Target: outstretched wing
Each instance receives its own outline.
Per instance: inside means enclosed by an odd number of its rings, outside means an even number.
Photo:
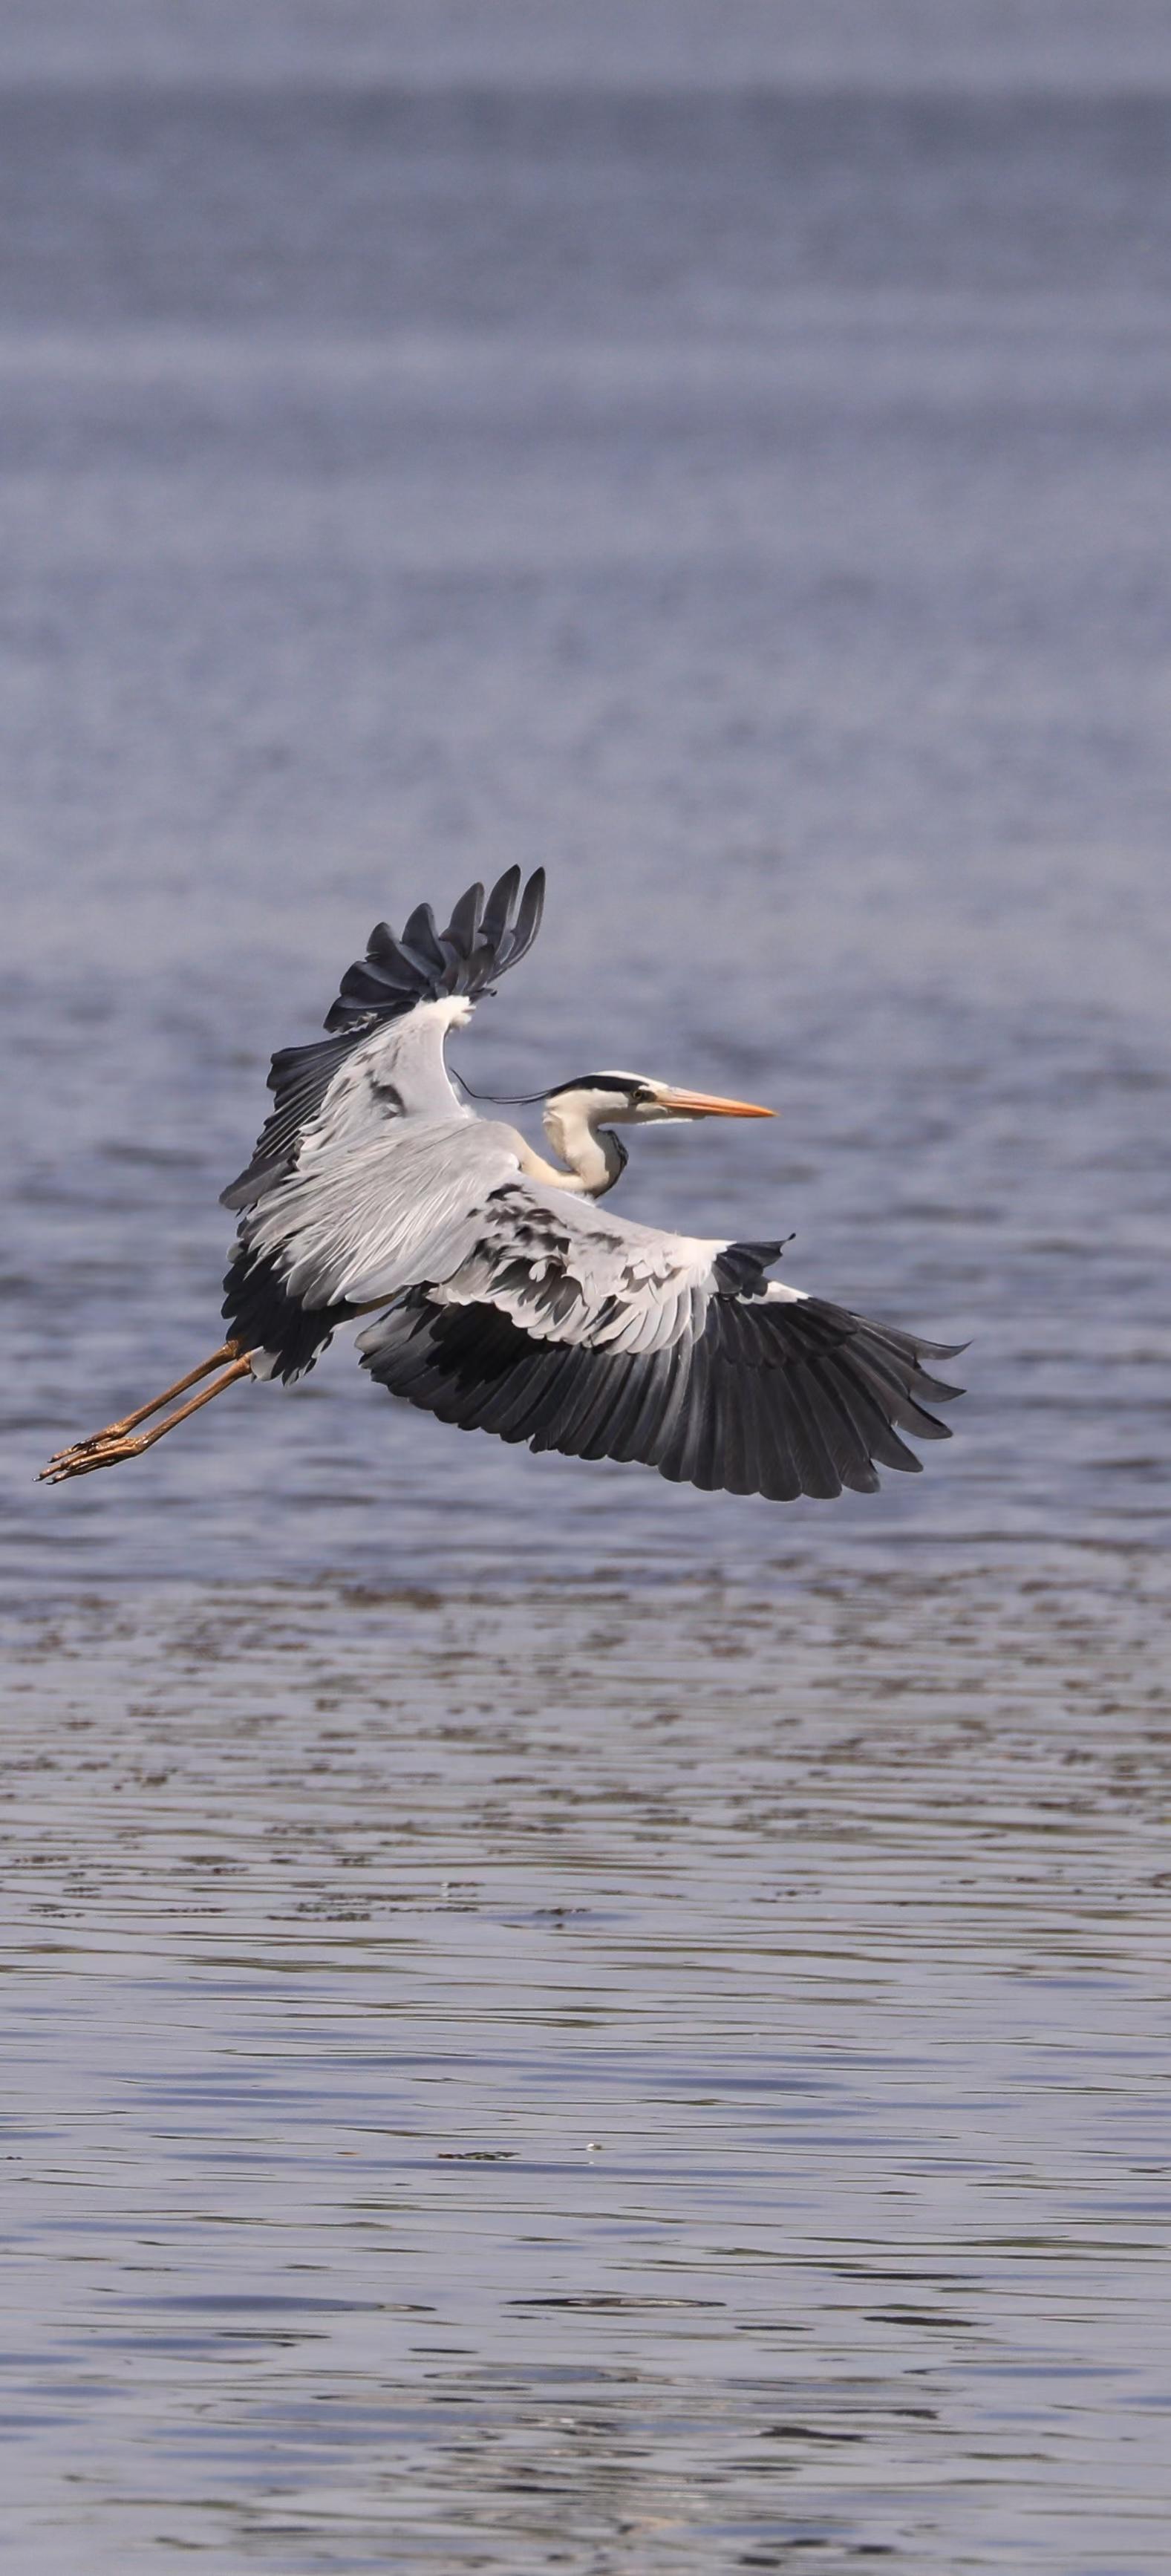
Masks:
[[[297,1167],[302,1149],[361,1071],[360,1062],[382,1057],[387,1029],[423,1004],[464,996],[470,1004],[528,951],[539,929],[544,899],[544,871],[538,868],[521,891],[520,869],[506,870],[485,900],[483,886],[475,884],[460,898],[445,929],[438,931],[430,905],[419,905],[397,937],[383,921],[372,930],[365,957],[348,968],[325,1022],[328,1038],[310,1045],[281,1050],[273,1058],[267,1082],[275,1101],[247,1168],[222,1195],[222,1205],[235,1209],[248,1207]],[[389,1098],[395,1089],[389,1073],[382,1087]]]
[[[570,1455],[647,1462],[670,1480],[778,1499],[876,1489],[878,1465],[917,1472],[921,1462],[898,1435],[945,1439],[949,1430],[926,1407],[960,1392],[930,1374],[925,1364],[954,1352],[763,1279],[760,1264],[776,1247],[723,1245],[635,1225],[518,1174],[493,1183],[445,1249],[451,1268],[435,1262],[359,1340],[365,1367],[391,1392],[447,1421]],[[373,1269],[345,1293],[376,1292]]]
[[[877,1466],[918,1472],[922,1463],[897,1434],[937,1440],[951,1433],[926,1407],[961,1392],[927,1373],[925,1361],[951,1356],[954,1346],[935,1345],[811,1298],[786,1301],[716,1296],[707,1303],[702,1329],[663,1348],[631,1353],[537,1340],[496,1305],[444,1308],[418,1290],[359,1338],[366,1367],[390,1392],[450,1423],[576,1457],[645,1462],[671,1481],[782,1500],[878,1489]]]

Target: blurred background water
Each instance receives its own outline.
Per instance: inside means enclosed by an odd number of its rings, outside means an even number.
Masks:
[[[858,2562],[1135,2576],[1166,2567],[1168,2336],[1149,2284],[1166,2243],[1167,1245],[1171,757],[1171,28],[1155,6],[610,1],[587,12],[517,1],[8,4],[0,20],[0,773],[4,777],[10,1745],[12,2201],[29,2288],[10,2304],[19,2566],[69,2576],[200,2547],[214,2567],[642,2570]],[[226,1226],[215,1199],[259,1128],[270,1048],[312,1034],[369,926],[517,861],[551,872],[541,943],[453,1052],[474,1083],[524,1091],[606,1061],[772,1100],[776,1126],[636,1138],[624,1205],[704,1232],[787,1233],[798,1283],[972,1347],[955,1443],[878,1497],[777,1509],[464,1439],[375,1397],[341,1349],[293,1396],[247,1389],[125,1473],[35,1493],[44,1454],[176,1373],[215,1339]]]

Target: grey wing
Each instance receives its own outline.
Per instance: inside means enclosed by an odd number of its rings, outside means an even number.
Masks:
[[[777,1499],[877,1489],[877,1466],[916,1471],[921,1463],[898,1433],[934,1440],[950,1435],[927,1406],[959,1392],[929,1373],[925,1362],[952,1355],[952,1346],[936,1345],[763,1279],[760,1263],[775,1247],[725,1245],[633,1225],[516,1173],[487,1190],[448,1278],[424,1277],[359,1338],[365,1367],[389,1391],[451,1423],[570,1455],[647,1463],[670,1480]]]
[[[417,1290],[359,1338],[366,1367],[390,1392],[452,1424],[577,1457],[645,1463],[671,1481],[779,1500],[877,1490],[879,1466],[917,1472],[921,1462],[898,1434],[941,1440],[950,1432],[928,1408],[961,1392],[928,1373],[926,1361],[949,1357],[956,1346],[937,1345],[811,1298],[782,1303],[718,1296],[708,1303],[702,1330],[657,1350],[628,1353],[536,1339],[497,1306],[445,1308]]]
[[[622,1349],[664,1346],[692,1324],[722,1246],[632,1224],[526,1174],[524,1140],[509,1126],[460,1114],[445,1120],[403,1119],[341,1157],[310,1158],[245,1214],[240,1241],[248,1260],[274,1269],[285,1293],[307,1310],[367,1308],[420,1285],[443,1306],[491,1305],[515,1317],[534,1336]]]

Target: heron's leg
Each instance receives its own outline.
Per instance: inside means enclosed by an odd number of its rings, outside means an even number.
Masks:
[[[38,1481],[60,1482],[141,1454],[186,1418],[201,1408],[243,1376],[251,1374],[251,1358],[246,1354],[235,1358],[229,1368],[209,1386],[146,1433],[120,1433],[113,1429],[101,1437],[101,1446],[91,1442],[59,1455],[48,1463]],[[131,1421],[142,1418],[142,1414],[130,1417]]]
[[[144,1420],[190,1388],[224,1362],[233,1360],[241,1355],[240,1346],[235,1340],[228,1340],[197,1366],[154,1398],[105,1428],[73,1443],[54,1455],[49,1464],[87,1452],[124,1436]]]

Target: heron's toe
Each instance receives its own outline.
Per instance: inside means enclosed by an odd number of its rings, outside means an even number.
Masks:
[[[125,1436],[76,1444],[72,1449],[55,1455],[41,1472],[37,1481],[56,1484],[140,1454],[150,1443],[142,1437]]]
[[[48,1465],[54,1466],[74,1458],[89,1455],[119,1435],[115,1425],[107,1430],[80,1438],[52,1455]]]

